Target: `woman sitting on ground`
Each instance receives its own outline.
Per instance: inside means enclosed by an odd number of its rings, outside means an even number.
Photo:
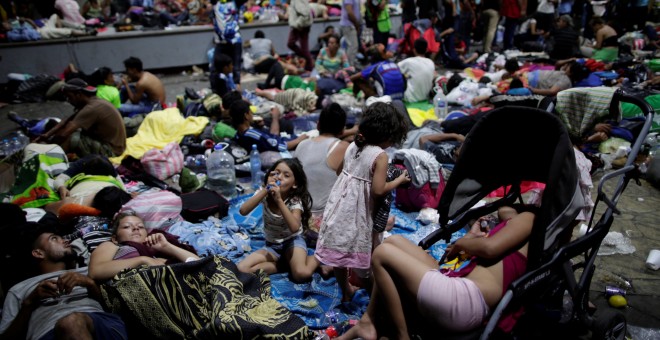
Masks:
[[[142,265],[155,266],[173,263],[193,261],[199,259],[189,246],[182,245],[171,235],[158,231],[150,233],[146,229],[143,221],[131,210],[118,214],[113,223],[112,236],[112,241],[105,242],[98,246],[91,255],[89,267],[89,276],[97,281],[107,281],[126,268],[135,268]]]
[[[610,62],[616,60],[618,57],[618,42],[617,33],[611,26],[607,25],[603,19],[599,17],[595,17],[589,22],[592,28],[596,39],[592,47],[588,47],[584,46],[580,48],[583,55],[599,61]]]
[[[315,64],[315,69],[318,73],[320,77],[317,83],[317,94],[330,95],[346,87],[346,83],[350,82],[349,75],[354,69],[348,62],[348,58],[344,50],[340,48],[340,38],[336,35],[331,35],[327,41],[327,46],[321,49],[317,57]]]
[[[397,339],[409,339],[408,321],[424,318],[428,325],[458,332],[466,331],[480,326],[487,320],[491,310],[498,304],[509,284],[526,272],[528,240],[531,233],[535,214],[528,212],[517,213],[512,208],[500,208],[500,223],[487,233],[481,230],[481,219],[474,223],[470,231],[462,238],[447,247],[446,258],[452,260],[458,257],[469,259],[470,263],[462,265],[455,271],[456,265],[438,267],[438,261],[421,248],[400,236],[392,236],[374,250],[372,257],[372,270],[374,277],[372,296],[366,312],[356,326],[350,329],[341,339],[361,338],[368,340],[387,335]]]

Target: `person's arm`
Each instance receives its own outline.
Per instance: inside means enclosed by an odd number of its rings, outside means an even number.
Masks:
[[[572,58],[560,60],[555,63],[555,67],[558,69],[562,66],[578,59],[574,57]]]
[[[462,251],[471,255],[486,259],[496,259],[513,249],[517,249],[523,245],[531,233],[534,219],[534,214],[529,212],[524,212],[517,215],[507,222],[507,225],[498,232],[487,237],[470,233],[455,242],[452,246],[448,246],[448,251],[447,258],[451,259],[457,255]]]
[[[595,49],[599,49],[602,47],[602,43],[604,39],[604,29],[600,29],[596,34],[596,41],[593,48]]]
[[[17,339],[25,339],[27,334],[30,319],[33,312],[40,304],[41,300],[48,298],[56,297],[58,294],[56,281],[52,280],[45,280],[40,282],[32,292],[21,302],[18,313],[13,318],[8,328],[0,335],[0,339],[4,340]],[[18,300],[14,295],[9,295],[6,299],[13,299],[16,304],[18,304]],[[9,309],[5,308],[3,312],[3,319],[9,317],[5,314],[9,312]],[[4,305],[8,305],[6,301]]]
[[[61,294],[70,294],[74,287],[78,286],[86,288],[89,296],[98,301],[102,301],[101,293],[99,288],[95,281],[91,277],[75,272],[71,271],[63,274],[58,278],[57,283],[57,288]]]
[[[243,203],[239,209],[239,213],[243,216],[247,215],[249,213],[257,207],[261,203],[268,193],[268,191],[264,189],[260,189],[255,192],[248,200]]]
[[[351,4],[347,4],[343,6],[347,12],[347,14],[349,21],[353,24],[355,28],[359,31],[361,23],[360,23],[359,19],[355,16],[353,6],[355,5]]]
[[[276,106],[273,106],[270,111],[271,113],[272,120],[270,126],[269,132],[274,135],[279,136],[280,132],[280,125],[279,120],[281,116],[281,112],[279,110]]]
[[[527,0],[518,0],[518,3],[520,7],[520,13],[521,17],[525,17],[526,16],[527,4]]]
[[[454,33],[454,29],[450,27],[451,28],[448,28],[441,32],[439,35],[440,38],[444,38],[443,37],[452,33]]]
[[[96,281],[105,281],[110,279],[123,270],[127,268],[134,268],[143,265],[147,265],[152,266],[165,264],[165,259],[157,259],[145,256],[140,256],[128,259],[113,259],[119,247],[113,243],[108,241],[101,244],[92,253],[90,259],[88,275]]]
[[[128,81],[126,78],[122,78],[122,80],[126,89],[127,95],[131,103],[135,104],[139,103],[145,90],[144,86],[142,85],[140,81],[137,82],[135,86],[135,91],[132,90],[128,83]]]
[[[557,86],[553,86],[549,89],[543,89],[535,88],[531,87],[529,88],[533,94],[535,94],[547,96],[556,96],[559,91],[563,90],[559,87]]]
[[[422,136],[419,138],[419,142],[420,146],[422,146],[428,141],[435,143],[446,140],[452,140],[450,139],[456,140],[460,142],[462,142],[466,139],[463,135],[454,133],[438,133],[434,134],[431,134]]]
[[[306,139],[310,138],[309,137],[308,135],[303,133],[296,138],[292,140],[286,142],[287,151],[288,150],[295,150],[295,149],[299,143]]]
[[[298,209],[290,210],[284,201],[281,196],[280,191],[279,185],[274,182],[270,182],[268,192],[272,197],[275,201],[280,211],[280,213],[292,233],[296,233],[301,227],[302,211]]]
[[[363,79],[362,72],[358,72],[350,76],[350,80],[351,82],[355,82],[361,79]]]
[[[199,258],[197,255],[185,249],[176,246],[171,244],[166,238],[164,234],[160,233],[155,233],[148,236],[147,237],[144,243],[149,247],[159,252],[168,256],[168,257],[176,259],[181,262],[186,262],[190,259],[198,260]]]
[[[326,75],[328,72],[323,65],[323,63],[325,52],[325,48],[322,48],[317,57],[315,63],[315,67],[319,75]]]
[[[390,182],[386,182],[388,162],[388,158],[387,154],[383,153],[376,158],[374,172],[371,187],[371,193],[377,196],[381,196],[394,189],[398,187],[399,185],[410,181],[410,178],[406,169],[399,177]]]
[[[326,162],[329,167],[336,172],[338,169],[343,168],[343,163],[345,152],[349,145],[350,144],[344,141],[340,140],[337,143],[337,144],[328,157],[327,156]]]
[[[60,123],[48,132],[42,135],[35,140],[36,142],[59,143],[65,139],[78,129],[81,127],[73,120],[62,121],[64,124]]]

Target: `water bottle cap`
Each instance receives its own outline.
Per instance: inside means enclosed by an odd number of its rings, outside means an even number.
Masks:
[[[252,150],[256,150],[257,149],[257,145],[256,144],[252,144]]]
[[[223,149],[224,147],[224,146],[220,144],[216,144],[214,147],[214,150],[218,151]]]

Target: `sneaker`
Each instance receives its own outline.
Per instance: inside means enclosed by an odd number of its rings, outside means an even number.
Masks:
[[[7,114],[8,118],[16,123],[22,127],[27,129],[30,128],[30,124],[29,120],[21,117],[15,112],[11,112]]]

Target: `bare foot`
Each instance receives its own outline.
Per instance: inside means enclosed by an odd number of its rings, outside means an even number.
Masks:
[[[366,312],[356,325],[349,329],[346,333],[336,339],[341,340],[361,338],[365,340],[373,340],[377,339],[377,332],[375,327],[368,314]]]
[[[389,216],[386,224],[385,231],[389,231],[392,230],[395,224],[395,217],[391,215],[392,216]]]

